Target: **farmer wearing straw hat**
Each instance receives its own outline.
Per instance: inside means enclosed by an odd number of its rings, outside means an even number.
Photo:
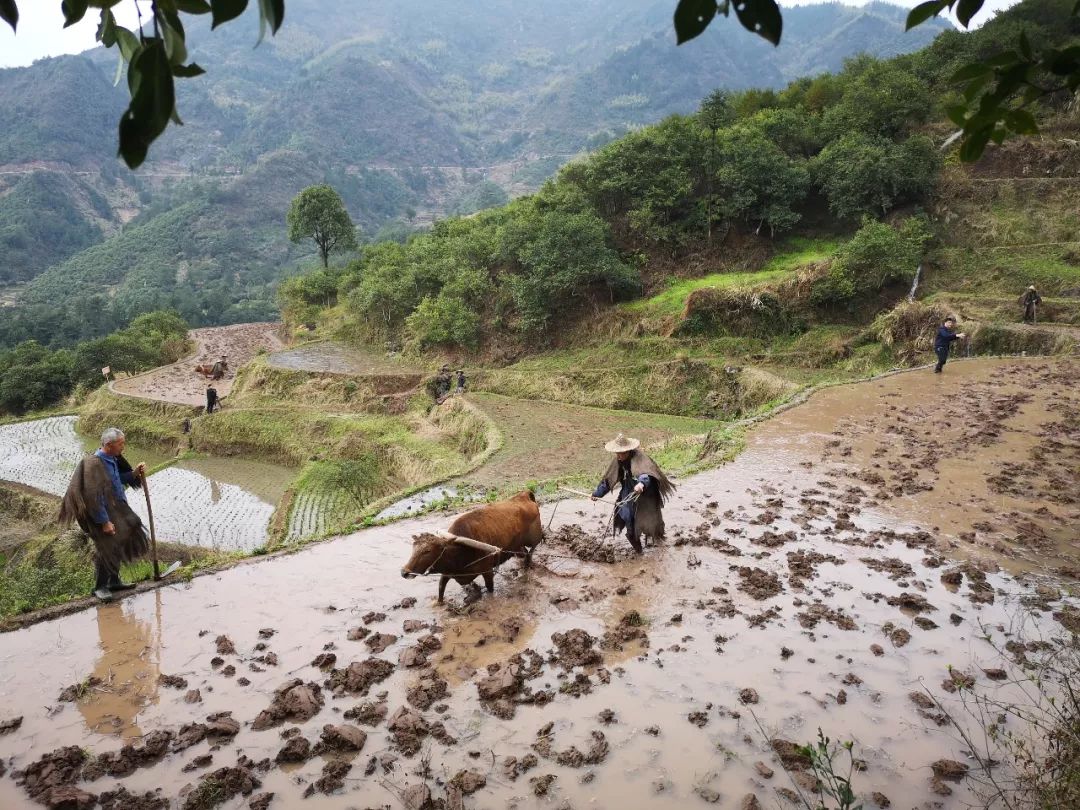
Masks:
[[[604,477],[592,495],[594,501],[613,491],[619,492],[615,507],[614,522],[615,534],[625,528],[628,540],[637,554],[642,552],[640,537],[660,538],[665,534],[662,507],[675,488],[653,460],[641,450],[639,441],[620,434],[605,445],[605,450],[615,454]]]

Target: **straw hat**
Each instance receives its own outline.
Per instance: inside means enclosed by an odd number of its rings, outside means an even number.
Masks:
[[[620,433],[615,439],[605,444],[605,450],[613,453],[630,452],[640,447],[640,442],[636,439],[626,437]]]

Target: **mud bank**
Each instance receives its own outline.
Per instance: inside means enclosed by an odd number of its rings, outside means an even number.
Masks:
[[[51,790],[80,790],[111,802],[121,787],[149,807],[240,807],[269,792],[268,807],[312,807],[421,806],[428,793],[455,806],[683,807],[781,803],[810,779],[790,745],[812,741],[818,729],[854,742],[865,769],[855,774],[855,789],[871,808],[875,792],[904,807],[961,807],[978,799],[947,763],[972,763],[941,713],[965,723],[956,676],[1010,699],[1012,660],[1030,639],[1052,644],[1077,614],[1055,584],[1036,588],[997,568],[997,560],[1020,569],[1028,561],[1008,553],[1011,541],[973,523],[1076,516],[1053,472],[1076,451],[1075,364],[974,362],[951,365],[944,381],[911,374],[825,392],[756,429],[736,462],[685,481],[668,509],[668,539],[637,559],[606,535],[607,508],[584,501],[560,503],[547,544],[527,574],[511,562],[497,576],[496,595],[475,601],[451,584],[447,608],[433,606],[436,581],[399,578],[412,534],[446,525],[438,516],[368,530],[291,555],[241,567],[0,637],[0,705],[22,721],[0,736],[0,807],[28,807]],[[947,476],[910,446],[924,429],[957,430],[951,404],[965,389],[979,394],[978,434],[946,452],[975,477],[1029,462],[1039,448],[1043,474],[1012,477],[1031,487],[996,518],[970,492],[928,512]],[[1061,579],[1080,538],[1058,526],[1056,574]],[[1014,408],[992,394],[1015,384],[1030,395]],[[1057,442],[1019,440],[1047,433]]]

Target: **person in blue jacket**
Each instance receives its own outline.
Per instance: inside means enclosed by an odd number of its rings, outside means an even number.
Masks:
[[[594,501],[613,491],[618,492],[613,523],[615,532],[625,529],[629,541],[635,552],[642,553],[641,536],[660,539],[665,535],[662,507],[675,488],[653,460],[640,449],[640,441],[620,435],[604,446],[607,451],[615,454],[603,478],[591,496]]]
[[[149,549],[149,540],[141,520],[128,504],[125,487],[141,487],[146,465],[141,463],[133,468],[122,455],[126,442],[123,432],[116,428],[108,428],[102,436],[100,449],[79,462],[61,504],[60,521],[62,525],[78,524],[85,534],[91,538],[95,547],[95,576],[94,595],[104,601],[110,601],[113,593],[134,588],[120,579],[120,565],[142,556]]]
[[[937,356],[937,363],[934,370],[935,373],[941,373],[948,358],[950,349],[953,342],[966,337],[964,333],[955,333],[955,318],[949,317],[944,320],[942,325],[938,327],[934,344],[934,350]]]

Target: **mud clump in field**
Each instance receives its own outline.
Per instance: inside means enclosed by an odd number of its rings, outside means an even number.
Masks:
[[[843,630],[857,630],[858,626],[855,621],[840,610],[832,608],[822,603],[814,603],[804,611],[796,614],[797,619],[803,628],[812,629],[821,621],[826,621]]]
[[[125,787],[120,787],[115,790],[102,793],[98,798],[102,810],[168,810],[171,803],[168,798],[149,791],[142,794],[132,794]]]
[[[629,545],[626,551],[620,553],[613,542],[608,542],[609,538],[604,534],[599,536],[590,534],[577,525],[567,525],[559,528],[554,534],[552,539],[553,543],[563,547],[580,560],[586,562],[612,564],[621,559],[625,559],[630,557]]]
[[[787,553],[787,564],[790,571],[788,581],[793,588],[800,589],[805,589],[806,581],[812,579],[817,575],[816,566],[824,562],[828,562],[838,565],[845,564],[843,560],[833,555],[828,555],[813,551],[800,550]]]
[[[312,682],[305,683],[298,678],[281,685],[275,692],[271,705],[257,716],[252,726],[254,731],[264,730],[288,720],[303,722],[312,718],[321,710],[324,700],[320,686]]]
[[[767,572],[760,568],[738,567],[732,566],[740,577],[739,590],[743,591],[756,600],[764,600],[780,594],[783,590],[779,577],[774,573]]]
[[[238,795],[248,796],[261,785],[260,779],[247,767],[239,764],[234,767],[223,767],[205,776],[187,796],[182,806],[183,810],[209,810],[222,804]]]
[[[420,750],[423,740],[430,732],[430,726],[417,711],[403,705],[387,720],[387,728],[392,737],[392,747],[407,757],[413,756]]]
[[[393,673],[395,666],[391,662],[381,659],[371,657],[361,662],[353,662],[345,669],[336,669],[332,671],[326,685],[334,694],[351,693],[366,695],[372,686],[386,679]]]
[[[386,719],[388,712],[388,705],[384,696],[381,700],[364,702],[344,712],[343,717],[348,720],[353,720],[362,724],[375,727]]]
[[[82,768],[87,758],[86,752],[78,746],[67,746],[50,752],[31,764],[26,769],[12,773],[17,783],[25,789],[32,799],[48,805],[48,795],[75,784],[79,779]]]
[[[623,650],[626,644],[635,641],[639,641],[642,647],[647,648],[649,644],[648,636],[644,628],[646,621],[636,609],[622,616],[618,624],[605,632],[600,642],[600,647],[605,650]]]
[[[156,730],[146,736],[140,746],[125,745],[118,751],[102,754],[89,761],[83,769],[82,778],[90,782],[106,775],[118,778],[129,775],[140,767],[154,764],[170,750],[170,745],[174,743],[174,733],[168,730]]]
[[[549,722],[538,731],[537,738],[532,747],[539,755],[546,759],[553,760],[563,766],[578,768],[588,765],[600,764],[607,757],[610,747],[604,734],[597,729],[590,733],[591,740],[588,750],[583,752],[573,745],[564,751],[558,751],[554,750],[553,722]]]
[[[551,638],[555,645],[555,649],[549,656],[550,662],[558,664],[567,670],[580,666],[590,666],[602,663],[602,657],[599,651],[594,648],[597,639],[578,627],[562,633],[554,633]]]
[[[367,740],[367,733],[355,726],[347,724],[336,725],[328,724],[323,727],[320,741],[313,750],[314,755],[323,755],[328,752],[336,751],[347,752],[357,752],[362,750]]]
[[[431,669],[422,673],[420,677],[407,689],[406,698],[409,703],[422,711],[428,709],[437,701],[449,695],[447,682]]]

